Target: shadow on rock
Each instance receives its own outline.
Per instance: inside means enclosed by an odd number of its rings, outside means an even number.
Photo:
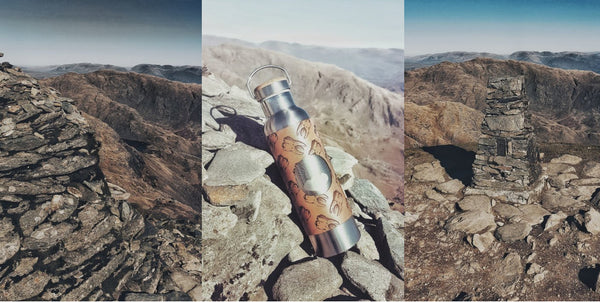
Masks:
[[[597,290],[596,285],[597,287],[597,283],[600,273],[600,264],[596,264],[595,266],[587,267],[580,270],[578,276],[579,280],[581,281],[587,286],[592,289]]]
[[[236,141],[240,141],[250,146],[266,151],[268,151],[264,135],[263,125],[257,122],[258,117],[247,116],[238,114],[234,108],[228,106],[220,105],[221,106],[216,106],[211,109],[211,114],[220,125],[224,124],[230,127],[237,136]],[[213,112],[213,110],[217,110],[224,117],[218,117]]]
[[[473,175],[472,166],[475,159],[475,152],[466,150],[462,148],[452,145],[444,145],[440,146],[423,147],[423,150],[433,155],[440,163],[444,168],[450,177],[460,180],[465,186],[469,186],[471,184]]]

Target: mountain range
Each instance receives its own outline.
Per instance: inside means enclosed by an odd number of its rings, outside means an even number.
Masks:
[[[489,58],[503,60],[513,60],[534,63],[562,69],[589,70],[600,74],[600,52],[571,52],[567,51],[563,52],[535,51],[521,51],[515,52],[509,55],[496,54],[484,52],[472,52],[457,51],[405,57],[405,62],[406,70],[410,70],[435,65],[442,62],[454,62],[456,63],[463,62],[477,58]]]
[[[106,64],[80,63],[57,65],[46,66],[22,67],[23,70],[35,78],[40,79],[54,77],[69,73],[85,74],[101,70],[112,70],[124,72],[130,71],[142,74],[152,75],[174,81],[186,83],[192,83],[201,84],[201,67],[188,65],[182,66],[147,64],[142,64],[136,65],[130,68]]]
[[[379,86],[396,92],[402,91],[403,87],[404,61],[404,49],[360,48],[342,48],[308,45],[278,41],[267,41],[260,43],[254,43],[242,40],[209,35],[203,35],[203,47],[208,47],[226,44],[237,45],[247,47],[264,49],[284,53],[292,56],[310,61],[332,64],[352,72],[359,77]]]

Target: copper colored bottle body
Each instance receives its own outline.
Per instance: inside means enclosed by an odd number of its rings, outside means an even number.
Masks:
[[[360,239],[360,233],[352,216],[352,209],[339,182],[336,177],[332,165],[316,130],[316,126],[303,109],[295,105],[289,89],[289,77],[275,79],[258,86],[254,90],[253,96],[260,101],[263,110],[267,118],[264,129],[268,144],[305,232],[308,236],[317,255],[325,257],[334,256],[351,248]],[[285,70],[277,66],[263,66],[255,71],[270,67]],[[249,83],[254,73],[249,77]]]

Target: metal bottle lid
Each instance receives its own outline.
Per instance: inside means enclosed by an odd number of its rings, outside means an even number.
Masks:
[[[255,100],[261,101],[271,96],[276,95],[289,90],[291,85],[291,80],[288,73],[283,67],[275,65],[264,65],[254,70],[250,75],[247,82],[247,88],[250,94]],[[250,83],[254,75],[259,71],[267,68],[271,68],[278,69],[282,70],[285,74],[285,78],[281,77],[275,78],[264,83],[258,86],[252,91],[250,87]]]

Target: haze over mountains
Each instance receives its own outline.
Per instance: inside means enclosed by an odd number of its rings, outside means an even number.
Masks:
[[[412,56],[407,56],[405,64],[407,70],[431,66],[445,61],[450,62],[463,62],[477,58],[489,58],[503,60],[514,60],[534,63],[564,69],[587,70],[600,73],[600,52],[573,52],[567,51],[563,52],[535,51],[520,51],[507,55],[496,54],[484,52],[472,52],[456,51],[442,53]]]
[[[479,58],[470,61],[459,63],[444,62],[433,66],[406,72],[406,108],[406,128],[407,144],[415,146],[422,145],[457,144],[475,142],[479,133],[482,111],[485,107],[486,87],[489,77],[501,77],[525,75],[525,91],[530,103],[530,110],[536,133],[540,142],[553,142],[600,145],[600,74],[588,71],[566,70],[525,62]],[[462,130],[453,132],[448,125],[454,125]]]
[[[254,43],[237,39],[228,38],[209,35],[203,35],[203,47],[209,47],[224,44],[229,44],[249,47],[266,49],[284,53],[299,58],[315,62],[321,62],[335,65],[352,72],[358,76],[379,86],[396,92],[403,90],[404,58],[404,50],[400,49],[358,48],[338,48],[308,45],[278,41],[268,41],[260,43]]]
[[[192,83],[201,84],[201,67],[188,65],[182,66],[147,64],[139,64],[130,68],[106,64],[80,63],[73,63],[75,64],[55,65],[48,66],[22,67],[23,70],[35,78],[41,79],[59,76],[71,72],[81,74],[85,74],[101,70],[112,70],[125,72],[129,71],[156,76],[170,80],[186,83]]]

